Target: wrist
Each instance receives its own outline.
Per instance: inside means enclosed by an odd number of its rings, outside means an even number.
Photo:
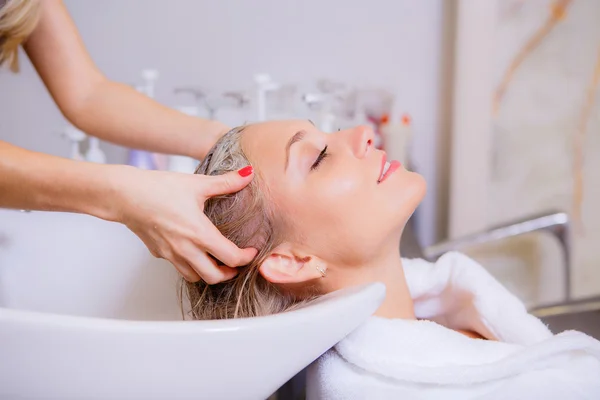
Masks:
[[[219,121],[213,120],[209,120],[209,124],[207,124],[204,130],[199,137],[200,140],[198,145],[194,147],[194,154],[191,154],[192,157],[198,160],[202,160],[208,152],[221,137],[231,129],[230,127]]]
[[[90,210],[89,213],[99,218],[110,221],[123,223],[129,201],[128,191],[133,185],[136,179],[135,174],[139,172],[137,168],[125,165],[109,165],[105,167],[106,171],[102,176],[98,186],[99,188],[97,195],[100,201],[94,202],[95,206],[95,210]]]

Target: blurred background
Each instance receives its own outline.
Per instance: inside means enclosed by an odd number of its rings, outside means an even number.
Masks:
[[[600,74],[600,2],[593,0],[414,1],[410,0],[287,0],[222,1],[192,0],[64,0],[94,61],[109,78],[132,85],[165,105],[207,118],[216,118],[232,126],[267,118],[309,118],[328,132],[363,122],[373,125],[378,134],[378,145],[426,177],[430,189],[412,222],[408,254],[422,254],[434,260],[441,250],[458,249],[475,257],[531,307],[600,296],[600,101],[598,97]],[[25,57],[21,74],[0,71],[0,139],[28,149],[69,157],[85,154],[90,145],[84,135],[69,127]],[[131,150],[100,142],[108,163],[127,163]]]
[[[267,74],[283,89],[283,93],[270,93],[267,118],[309,117],[316,122],[320,119],[317,105],[310,106],[301,99],[307,94],[320,94],[319,80],[331,80],[335,91],[351,102],[351,90],[388,90],[393,97],[393,110],[385,110],[397,123],[404,112],[414,119],[413,161],[426,176],[430,186],[429,198],[424,204],[422,237],[425,242],[433,242],[441,237],[444,227],[436,228],[436,221],[444,221],[437,208],[438,181],[444,180],[444,160],[436,155],[447,145],[448,125],[445,114],[448,103],[445,95],[450,76],[447,49],[452,45],[451,38],[445,31],[450,23],[448,5],[443,1],[418,2],[377,0],[373,2],[329,0],[290,1],[264,0],[253,2],[234,0],[218,1],[177,0],[170,2],[147,0],[108,1],[66,0],[66,4],[94,61],[109,78],[132,85],[144,85],[143,71],[149,69],[158,72],[154,85],[154,97],[163,104],[174,107],[199,105],[200,116],[208,117],[209,113],[202,101],[198,102],[190,92],[175,92],[179,88],[199,89],[217,103],[227,91],[242,92],[248,96],[248,104],[241,110],[232,105],[218,106],[214,117],[234,126],[256,119],[256,74]],[[61,136],[66,124],[25,56],[22,73],[15,75],[3,70],[0,74],[1,139],[26,148],[68,157],[70,153],[69,141]],[[127,149],[101,143],[110,163],[127,162]],[[337,121],[332,128],[352,122]]]

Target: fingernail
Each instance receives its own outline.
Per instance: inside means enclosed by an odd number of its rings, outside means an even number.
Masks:
[[[238,170],[238,174],[242,177],[246,177],[252,174],[253,172],[253,167],[250,165],[247,166]]]

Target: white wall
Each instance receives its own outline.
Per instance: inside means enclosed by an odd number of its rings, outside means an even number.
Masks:
[[[268,72],[281,82],[310,82],[318,78],[332,78],[359,85],[385,86],[397,94],[398,108],[412,114],[415,130],[413,157],[417,167],[429,181],[429,193],[417,221],[422,242],[430,243],[444,229],[445,195],[444,187],[447,119],[444,103],[448,60],[442,48],[450,35],[447,29],[448,3],[441,0],[414,1],[410,0],[253,0],[209,0],[65,0],[93,59],[110,78],[127,83],[139,82],[140,69],[150,67],[160,70],[157,99],[167,105],[177,105],[171,90],[176,86],[193,84],[216,90],[248,88],[255,72]],[[15,76],[6,71],[0,72],[0,139],[31,149],[63,156],[68,155],[68,145],[55,133],[64,127],[64,121],[30,65],[25,63],[22,74]],[[111,162],[124,162],[125,149],[105,145]]]

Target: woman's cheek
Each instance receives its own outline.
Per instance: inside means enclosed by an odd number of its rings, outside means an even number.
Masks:
[[[357,194],[365,190],[365,188],[360,185],[356,177],[350,176],[339,176],[334,179],[330,179],[324,190],[328,197],[340,201],[347,197],[351,199]]]

